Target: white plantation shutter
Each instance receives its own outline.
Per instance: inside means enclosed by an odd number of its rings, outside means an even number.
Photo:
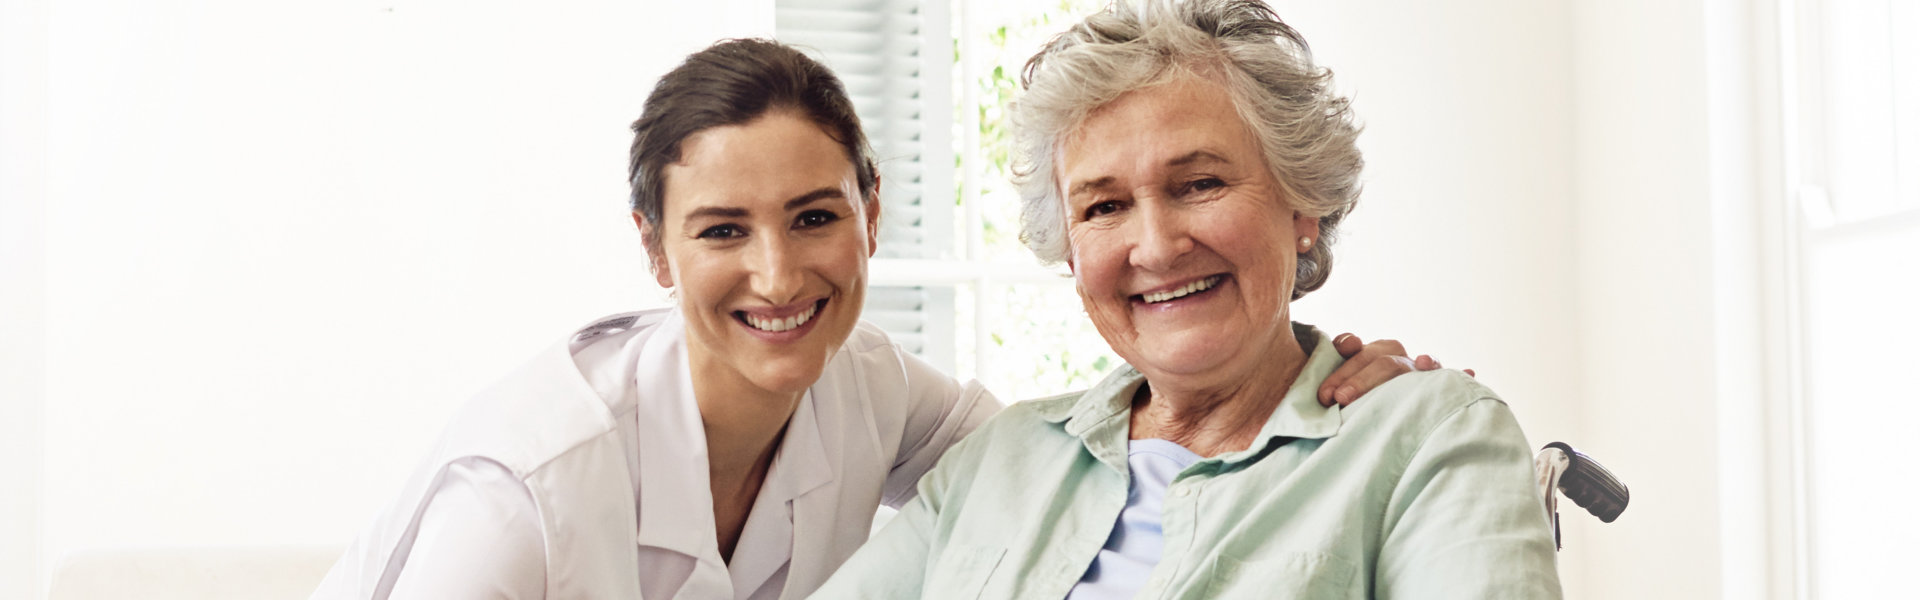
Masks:
[[[952,257],[954,212],[951,72],[953,60],[947,0],[776,0],[775,36],[821,60],[842,79],[862,121],[879,164],[883,205],[877,259],[935,259]],[[863,317],[885,329],[900,344],[950,373],[954,371],[954,288],[945,286],[871,286]]]

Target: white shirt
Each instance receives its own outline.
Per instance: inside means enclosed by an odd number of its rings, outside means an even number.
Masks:
[[[401,498],[332,570],[314,598],[541,598],[621,596],[637,579],[639,596],[648,599],[764,599],[805,597],[865,540],[877,505],[897,506],[914,497],[914,484],[950,446],[1000,407],[976,382],[962,385],[900,349],[873,325],[861,323],[795,409],[729,565],[718,555],[703,429],[686,362],[684,323],[671,309],[612,316],[576,334],[567,347],[574,373],[539,377],[538,394],[517,393],[513,399],[474,403],[449,427],[448,439],[479,435],[495,438],[477,446],[502,450],[438,452]],[[577,393],[588,389],[607,410],[604,427],[580,427],[589,414],[546,424],[540,395]],[[581,495],[605,496],[630,490],[628,498],[591,498],[594,507],[632,506],[633,519],[593,518],[564,507]],[[594,567],[617,545],[634,558],[635,569]],[[624,467],[627,486],[613,488],[582,478],[604,478]]]

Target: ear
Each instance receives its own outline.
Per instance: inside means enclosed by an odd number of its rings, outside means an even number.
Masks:
[[[664,248],[660,240],[655,238],[654,229],[647,220],[639,211],[635,210],[631,214],[632,220],[640,232],[644,246],[649,258],[651,268],[658,284],[664,288],[673,288],[674,284],[670,266],[664,255]]]
[[[1293,222],[1295,229],[1294,240],[1304,237],[1311,239],[1317,244],[1320,236],[1319,218],[1295,211]]]
[[[872,196],[873,200],[866,203],[866,223],[869,245],[869,259],[877,253],[878,241],[878,226],[882,205],[879,192],[880,179],[876,173],[874,189]]]

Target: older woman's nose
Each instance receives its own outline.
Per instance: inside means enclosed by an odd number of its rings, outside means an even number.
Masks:
[[[1129,259],[1134,266],[1149,270],[1166,270],[1172,268],[1179,259],[1193,250],[1194,242],[1188,231],[1185,215],[1178,209],[1158,200],[1142,200],[1135,213],[1133,232],[1134,238]]]
[[[753,292],[775,304],[782,304],[794,299],[799,293],[803,285],[804,277],[798,264],[798,254],[787,241],[776,236],[762,236],[756,249],[748,253],[750,284]]]

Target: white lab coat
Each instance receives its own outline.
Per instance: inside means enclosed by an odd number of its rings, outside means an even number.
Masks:
[[[946,449],[1000,407],[976,381],[962,385],[903,351],[871,324],[859,324],[796,409],[729,565],[718,556],[702,431],[686,362],[684,322],[675,308],[610,316],[585,328],[484,392],[459,412],[428,459],[399,495],[331,570],[313,598],[385,599],[390,595],[423,597],[721,599],[802,598],[818,586],[867,538],[874,509],[882,503],[897,506],[914,497],[914,485]]]

